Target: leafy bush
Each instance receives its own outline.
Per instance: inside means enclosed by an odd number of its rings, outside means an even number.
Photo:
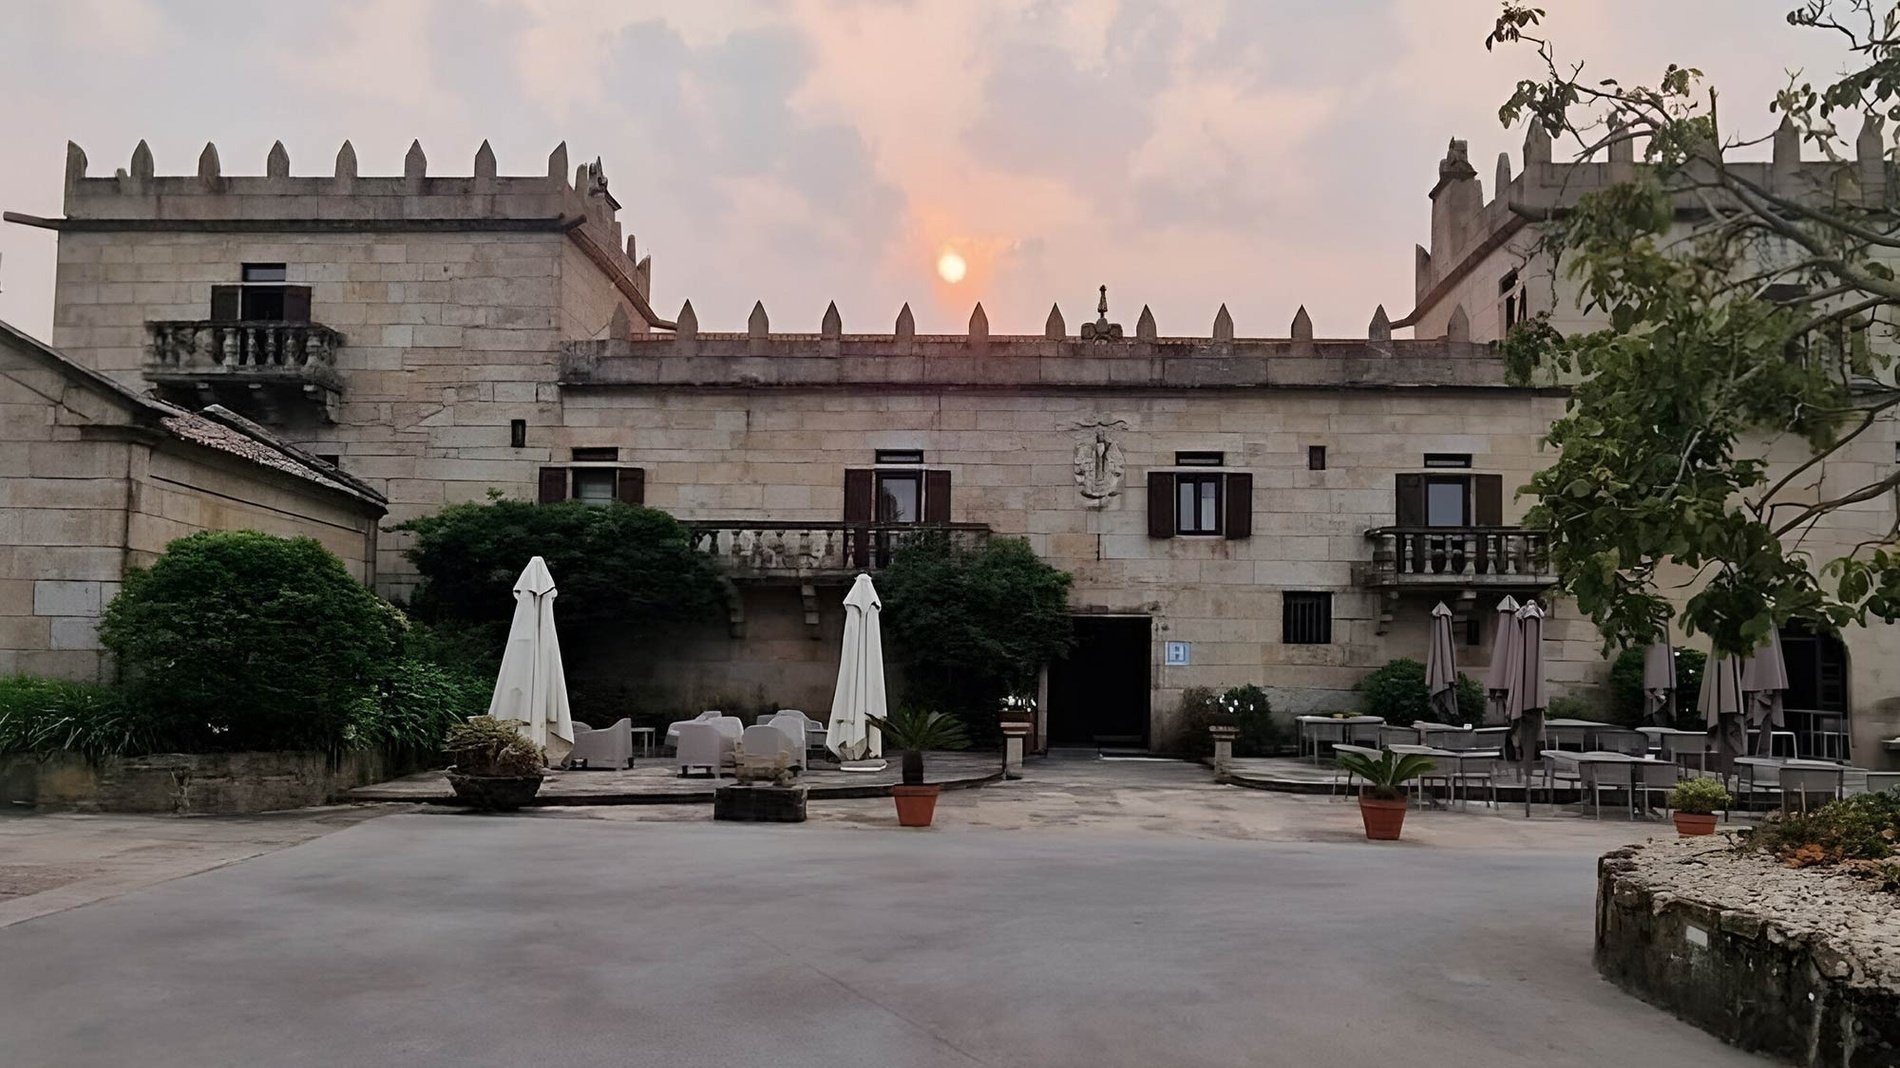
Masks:
[[[993,538],[976,547],[963,547],[944,537],[924,537],[900,550],[877,582],[885,608],[881,625],[903,661],[907,695],[912,702],[953,711],[968,723],[993,726],[1002,696],[1023,687],[1044,664],[1068,652],[1074,640],[1066,603],[1072,576],[1045,563],[1020,539]]]
[[[0,679],[0,753],[25,753],[44,755],[60,751],[77,752],[95,760],[103,757],[147,753],[164,746],[149,717],[129,705],[117,689],[85,683],[20,676]]]
[[[1607,695],[1599,689],[1586,688],[1551,698],[1545,712],[1546,719],[1576,719],[1596,721],[1605,721],[1613,716]]]
[[[957,750],[968,748],[969,742],[964,727],[957,718],[941,712],[925,710],[908,706],[901,706],[886,717],[868,717],[879,731],[885,744],[902,751]]]
[[[1645,703],[1643,680],[1645,651],[1641,646],[1622,650],[1613,663],[1609,678],[1610,712],[1613,722],[1630,727],[1642,726]],[[1702,725],[1696,712],[1706,655],[1698,650],[1677,648],[1675,652],[1677,685],[1675,700],[1677,713],[1675,726],[1692,729]]]
[[[1418,754],[1400,754],[1387,750],[1374,757],[1363,753],[1343,752],[1336,754],[1338,766],[1364,780],[1363,795],[1382,800],[1397,800],[1404,796],[1403,789],[1404,784],[1433,769],[1435,765],[1431,758]]]
[[[1458,725],[1475,725],[1484,721],[1485,695],[1480,684],[1461,673],[1456,682],[1457,712],[1450,716],[1444,716],[1432,709],[1426,687],[1424,663],[1408,658],[1398,658],[1391,661],[1362,678],[1354,687],[1361,695],[1367,714],[1378,716],[1393,724],[1408,725],[1416,721],[1449,722]]]
[[[544,504],[497,498],[486,503],[464,503],[395,526],[416,536],[406,555],[422,576],[410,608],[425,621],[506,622],[514,610],[513,585],[532,556],[543,556],[559,589],[557,610],[560,623],[579,625],[606,623],[640,626],[708,617],[724,602],[718,572],[708,556],[695,548],[690,530],[663,511],[616,503],[598,507],[573,501]]]
[[[128,702],[149,720],[151,735],[165,747],[191,751],[266,749],[330,750],[360,746],[363,723],[374,719],[379,685],[397,649],[402,616],[351,577],[338,559],[311,538],[285,539],[255,532],[201,532],[174,541],[150,567],[128,571],[122,590],[106,610],[100,631],[103,645],[115,655],[126,679]]]
[[[1683,780],[1671,790],[1668,801],[1669,807],[1677,811],[1690,814],[1710,814],[1719,810],[1726,810],[1733,801],[1732,796],[1718,780],[1710,778],[1692,778]]]
[[[1239,732],[1235,740],[1235,755],[1249,757],[1270,755],[1276,751],[1280,741],[1280,730],[1271,715],[1271,703],[1265,691],[1252,683],[1231,688],[1221,695],[1219,704],[1223,712],[1232,718],[1232,722]]]
[[[1220,697],[1210,687],[1195,686],[1184,689],[1179,702],[1178,720],[1181,732],[1177,744],[1183,755],[1193,760],[1205,759],[1213,753],[1213,742],[1207,728],[1226,719],[1228,713],[1222,708]]]
[[[493,686],[493,678],[449,668],[412,656],[393,662],[382,681],[380,699],[374,713],[358,725],[357,742],[415,754],[436,753],[451,729],[469,718],[483,715],[489,704]]]
[[[452,726],[442,747],[459,773],[480,776],[524,776],[541,774],[546,764],[545,751],[517,730],[513,721],[503,721],[484,715]]]
[[[1743,840],[1743,848],[1767,852],[1793,867],[1864,861],[1886,861],[1900,854],[1900,789],[1858,795],[1835,801],[1809,813],[1786,813],[1769,818]]]

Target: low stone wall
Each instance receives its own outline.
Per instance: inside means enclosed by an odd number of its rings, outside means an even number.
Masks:
[[[1724,837],[1653,842],[1612,852],[1599,861],[1595,958],[1599,972],[1626,991],[1668,1010],[1737,1046],[1816,1068],[1889,1068],[1900,1063],[1900,897],[1876,891],[1861,881],[1832,869],[1788,869],[1763,856],[1736,852]]]
[[[377,750],[332,755],[320,752],[256,752],[192,754],[158,754],[90,761],[77,754],[64,753],[45,758],[21,754],[0,756],[0,798],[7,806],[111,812],[236,815],[324,804],[354,787],[384,781],[417,769]]]

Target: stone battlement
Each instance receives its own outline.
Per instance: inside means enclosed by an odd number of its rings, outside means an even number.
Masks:
[[[280,141],[268,152],[263,175],[225,175],[215,144],[206,144],[193,175],[157,175],[150,148],[141,140],[128,165],[109,177],[88,176],[88,156],[77,144],[68,144],[65,180],[65,219],[32,221],[61,230],[228,230],[273,232],[413,230],[542,230],[566,232],[602,268],[647,298],[651,291],[651,259],[638,256],[634,237],[623,234],[616,214],[621,205],[611,194],[599,161],[576,166],[570,185],[566,144],[552,150],[546,175],[498,176],[493,151],[485,141],[475,155],[471,176],[433,176],[420,143],[411,143],[401,176],[359,176],[354,146],[344,141],[328,176],[292,176],[288,153]]]

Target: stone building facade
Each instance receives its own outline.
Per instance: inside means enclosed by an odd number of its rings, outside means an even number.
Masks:
[[[1427,611],[1441,599],[1457,612],[1462,668],[1481,673],[1498,597],[1545,594],[1550,584],[1514,490],[1548,461],[1540,437],[1562,407],[1562,390],[1507,385],[1482,308],[1459,295],[1490,269],[1480,263],[1447,285],[1436,242],[1407,340],[1378,309],[1361,339],[1317,339],[1303,310],[1282,339],[1236,338],[1225,308],[1198,336],[1162,335],[1147,308],[1126,329],[1106,313],[1072,331],[1055,310],[1041,335],[993,335],[979,305],[964,334],[917,335],[906,308],[889,329],[846,333],[834,306],[811,332],[775,332],[763,306],[740,332],[701,331],[690,301],[668,322],[651,309],[651,266],[621,232],[604,174],[554,151],[546,176],[498,177],[485,145],[469,177],[436,177],[416,145],[401,177],[359,177],[347,144],[327,177],[293,177],[280,146],[259,176],[225,176],[209,145],[195,175],[160,177],[142,144],[125,171],[98,178],[72,147],[63,219],[10,218],[60,231],[54,345],[134,390],[237,407],[387,495],[392,521],[486,495],[629,500],[663,508],[689,523],[732,578],[730,618],[636,651],[608,639],[570,659],[578,674],[626,675],[672,708],[722,703],[828,707],[844,586],[859,569],[875,571],[911,525],[941,526],[963,539],[1016,535],[1073,576],[1080,649],[1044,679],[1048,737],[1165,748],[1176,742],[1176,705],[1184,687],[1262,683],[1287,712],[1351,707],[1356,679],[1393,656],[1424,656]],[[1559,603],[1546,630],[1557,691],[1599,680],[1605,668],[1594,629]],[[1481,259],[1512,247],[1508,237],[1470,252],[1483,197],[1456,169],[1434,194],[1434,235]],[[376,585],[397,598],[411,587],[397,534],[377,543]]]
[[[298,450],[235,412],[217,406],[198,412],[140,395],[0,323],[0,674],[23,673],[98,680],[105,671],[97,635],[98,620],[129,567],[149,564],[170,540],[198,531],[245,529],[315,538],[338,556],[358,579],[374,583],[379,520],[386,512],[380,493]]]

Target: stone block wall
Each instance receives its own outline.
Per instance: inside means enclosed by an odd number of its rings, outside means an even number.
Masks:
[[[238,815],[322,805],[354,787],[387,780],[415,769],[408,763],[376,750],[335,755],[312,752],[165,754],[107,759],[94,763],[72,753],[43,758],[20,754],[0,755],[0,801],[10,806],[55,810],[193,815]]]

